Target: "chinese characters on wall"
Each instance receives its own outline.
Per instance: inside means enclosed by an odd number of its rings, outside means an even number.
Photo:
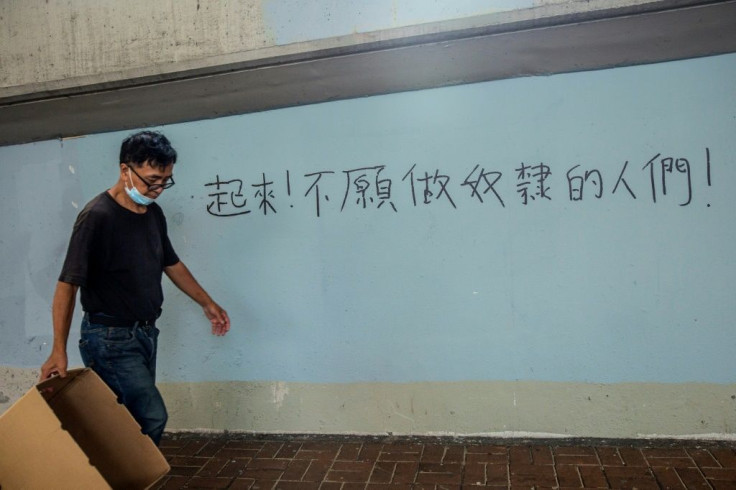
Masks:
[[[452,173],[437,167],[412,164],[402,168],[398,165],[379,165],[338,170],[331,169],[295,175],[290,171],[246,176],[220,173],[204,185],[208,199],[206,211],[215,217],[231,217],[258,213],[268,216],[294,206],[294,202],[312,207],[317,218],[328,212],[339,213],[351,207],[397,213],[406,208],[439,205],[457,209],[470,200],[484,205],[504,207],[512,205],[535,206],[555,200],[578,202],[603,199],[619,193],[629,200],[660,202],[666,198],[680,206],[691,206],[696,189],[695,182],[706,188],[711,186],[711,157],[709,148],[705,148],[700,156],[693,158],[657,153],[644,162],[625,161],[616,168],[599,169],[592,165],[578,164],[566,167],[540,162],[522,162],[504,169],[477,164]]]

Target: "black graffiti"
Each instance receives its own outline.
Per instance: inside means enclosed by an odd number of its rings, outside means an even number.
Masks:
[[[456,181],[450,173],[436,166],[426,167],[414,163],[400,172],[400,166],[383,164],[342,170],[319,170],[294,177],[288,169],[285,173],[285,187],[262,172],[252,183],[238,176],[225,180],[217,173],[214,180],[204,184],[209,200],[206,206],[207,213],[221,218],[251,214],[251,204],[266,217],[286,207],[283,202],[287,198],[292,209],[296,200],[311,205],[317,218],[329,210],[334,213],[386,210],[397,214],[405,202],[411,208],[440,205],[443,201],[447,207],[456,210],[472,205],[507,207],[506,193],[515,193],[522,206],[538,206],[553,201],[555,188],[564,185],[563,195],[572,203],[603,200],[608,195],[620,195],[636,201],[639,193],[650,191],[653,204],[675,203],[681,207],[693,205],[696,195],[695,175],[701,175],[697,182],[706,182],[706,189],[712,186],[711,150],[706,147],[704,157],[668,155],[659,152],[631,167],[629,159],[610,170],[585,163],[564,164],[541,162],[533,164],[499,165],[476,164],[465,168]],[[330,194],[342,192],[342,200],[330,201]],[[396,187],[392,176],[401,176]],[[286,192],[280,195],[276,190],[285,188]],[[340,185],[339,173],[344,177]],[[246,189],[252,189],[247,196]]]
[[[517,192],[520,196],[523,204],[527,205],[538,197],[543,199],[552,200],[549,191],[548,180],[552,173],[550,167],[543,163],[532,166],[526,165],[522,162],[519,168],[515,169],[517,176]]]
[[[334,174],[334,171],[323,171],[307,174],[305,174],[305,177],[316,177],[314,181],[303,196],[307,197],[314,189],[316,204],[316,213],[318,218],[320,215],[321,202],[320,197],[321,196],[319,183],[323,175],[328,174]],[[325,193],[324,198],[325,201],[329,201],[329,196]]]
[[[450,177],[440,173],[439,169],[436,168],[433,175],[425,171],[423,175],[415,178],[414,173],[416,167],[415,163],[402,179],[404,182],[408,177],[410,182],[413,205],[417,207],[417,201],[416,197],[417,193],[417,181],[420,185],[422,198],[421,203],[427,205],[443,198],[447,200],[453,208],[457,208],[448,190],[448,185],[450,181]]]
[[[692,200],[692,184],[691,169],[689,161],[685,158],[679,157],[662,157],[660,153],[653,157],[644,165],[643,169],[649,168],[651,189],[653,202],[657,203],[657,191],[658,183],[662,196],[666,196],[668,192],[668,183],[672,184],[670,179],[678,173],[683,175],[686,180],[687,192],[686,202],[680,203],[680,206],[688,206]],[[658,172],[660,179],[655,179]]]
[[[226,181],[221,181],[219,175],[216,175],[215,182],[205,183],[205,187],[215,186],[215,191],[207,195],[213,199],[206,207],[208,213],[214,216],[227,217],[242,215],[250,213],[250,210],[245,209],[247,203],[247,199],[243,193],[243,181],[240,179],[234,179]]]
[[[341,212],[345,209],[346,203],[350,200],[365,210],[369,205],[376,204],[376,208],[381,208],[384,204],[388,203],[395,213],[397,210],[391,199],[391,193],[392,183],[391,179],[381,178],[381,174],[385,168],[385,164],[376,166],[343,171],[347,178],[347,184],[344,197],[341,208]]]
[[[569,197],[570,201],[582,201],[585,195],[584,190],[586,185],[591,185],[595,186],[595,192],[594,196],[599,200],[603,195],[603,178],[601,172],[596,169],[582,171],[577,174],[577,170],[581,165],[576,165],[566,172],[568,181]]]
[[[259,198],[259,207],[263,212],[264,215],[268,214],[269,210],[275,214],[276,210],[271,202],[275,197],[273,190],[269,188],[273,185],[273,181],[268,181],[267,183],[265,173],[262,173],[262,182],[255,184],[251,186],[258,189],[255,194],[255,197]]]
[[[629,161],[626,161],[623,166],[618,178],[616,184],[613,189],[612,194],[615,194],[620,184],[624,183],[623,184],[627,191],[628,191],[632,198],[636,199],[636,196],[627,182],[624,177],[624,174],[628,166]]]
[[[480,203],[483,203],[483,197],[491,190],[501,206],[505,208],[505,203],[494,186],[498,183],[502,176],[502,173],[498,171],[486,171],[485,168],[480,168],[480,165],[476,165],[461,185],[464,186],[470,186],[471,190],[471,197],[475,197]],[[482,181],[485,185],[485,188],[479,191],[479,187]],[[477,170],[478,172],[476,180],[471,180],[476,173]]]

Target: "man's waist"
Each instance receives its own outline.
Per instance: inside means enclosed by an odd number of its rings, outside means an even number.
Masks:
[[[128,319],[102,313],[96,313],[86,312],[85,315],[89,323],[102,325],[112,327],[123,327],[146,326],[155,326],[156,318],[142,319]]]

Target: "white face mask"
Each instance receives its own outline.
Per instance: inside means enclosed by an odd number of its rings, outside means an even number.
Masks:
[[[154,199],[148,197],[140,193],[134,185],[132,181],[132,177],[130,174],[130,167],[129,170],[129,178],[131,185],[130,189],[125,185],[125,190],[129,197],[136,203],[140,205],[147,206],[154,202]]]

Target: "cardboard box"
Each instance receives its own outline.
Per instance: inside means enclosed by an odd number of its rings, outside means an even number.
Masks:
[[[0,489],[5,490],[28,489],[144,489],[152,486],[169,471],[170,467],[164,457],[149,437],[141,433],[140,427],[106,384],[90,369],[69,370],[65,378],[55,377],[40,383],[31,389],[0,417]]]

